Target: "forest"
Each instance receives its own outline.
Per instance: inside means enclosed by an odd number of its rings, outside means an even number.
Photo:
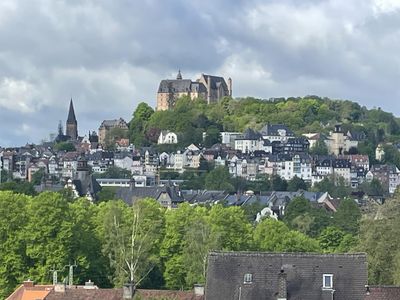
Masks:
[[[317,252],[328,253],[365,251],[368,255],[369,265],[369,279],[371,284],[400,284],[400,243],[399,239],[400,195],[381,206],[372,206],[364,213],[354,201],[346,198],[341,203],[336,213],[332,214],[321,208],[313,206],[304,198],[295,198],[287,207],[283,220],[265,219],[258,223],[253,221],[258,208],[257,203],[242,207],[217,205],[211,206],[191,206],[185,202],[176,209],[169,210],[162,207],[153,199],[140,200],[130,207],[121,201],[113,200],[92,204],[85,199],[74,199],[66,192],[58,193],[46,192],[33,196],[5,191],[0,191],[0,298],[10,294],[22,281],[29,278],[39,283],[50,283],[53,268],[59,270],[59,281],[63,280],[67,274],[66,264],[76,263],[77,267],[74,272],[74,282],[78,284],[90,279],[101,287],[118,287],[132,279],[138,287],[164,289],[191,289],[195,283],[204,283],[208,250],[294,252]]]

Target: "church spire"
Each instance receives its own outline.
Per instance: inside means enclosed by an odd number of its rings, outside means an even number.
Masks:
[[[70,103],[68,117],[67,119],[67,123],[74,123],[78,122],[76,120],[73,104],[72,98],[71,97]]]
[[[179,69],[176,79],[178,80],[182,80],[182,77],[181,72]]]
[[[78,137],[77,122],[75,115],[73,103],[72,99],[71,97],[68,115],[66,123],[66,135],[68,136],[73,140],[77,140]]]

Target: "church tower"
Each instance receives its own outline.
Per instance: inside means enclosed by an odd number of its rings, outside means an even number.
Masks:
[[[71,98],[69,109],[68,117],[66,123],[66,135],[71,137],[72,140],[77,140],[78,136],[77,126],[77,122],[74,111],[73,103]]]

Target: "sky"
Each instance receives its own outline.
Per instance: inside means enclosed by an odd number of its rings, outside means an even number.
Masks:
[[[69,99],[73,98],[79,133],[82,137],[90,130],[97,130],[102,120],[122,117],[128,122],[137,104],[144,101],[155,107],[156,93],[160,80],[175,77],[179,68],[184,77],[195,80],[202,72],[233,78],[233,97],[251,96],[261,98],[315,95],[337,99],[350,99],[370,108],[379,107],[400,116],[399,93],[400,63],[400,0],[204,0],[200,1],[176,0],[0,0],[0,146],[15,146],[40,142],[56,132],[59,120],[65,125],[68,111]]]

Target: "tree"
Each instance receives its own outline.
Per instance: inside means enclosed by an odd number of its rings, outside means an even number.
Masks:
[[[11,181],[9,182],[4,182],[0,184],[0,191],[4,191],[8,190],[9,191],[13,191],[14,193],[18,193],[28,195],[32,195],[30,196],[36,195],[36,192],[32,183],[25,181]]]
[[[69,142],[58,142],[54,147],[55,150],[60,151],[71,152],[76,151],[76,149],[73,143]]]
[[[328,155],[328,149],[326,144],[325,141],[321,140],[318,140],[313,147],[310,148],[310,154],[315,155]]]
[[[227,168],[225,167],[219,166],[214,169],[208,173],[205,177],[205,188],[211,190],[218,190],[233,191],[233,186],[230,181],[231,181],[231,177]]]
[[[219,143],[221,142],[221,138],[220,131],[216,126],[211,126],[207,128],[206,132],[206,136],[204,142],[204,146],[208,148],[209,148],[215,144]]]
[[[206,279],[207,261],[208,252],[212,249],[218,249],[218,240],[216,239],[216,235],[211,235],[211,227],[207,218],[208,212],[206,208],[202,207],[196,207],[189,226],[186,230],[184,237],[184,245],[182,251],[182,260],[186,270],[185,281],[185,288],[191,289],[195,283],[200,283],[204,284]]]
[[[150,199],[144,199],[134,203],[131,209],[127,210],[124,204],[114,201],[103,203],[102,209],[104,209],[102,218],[99,229],[101,238],[104,242],[103,247],[103,252],[108,254],[110,261],[110,266],[114,271],[113,282],[120,286],[128,281],[133,283],[136,288],[155,267],[159,262],[156,253],[160,245],[163,235],[164,221],[163,210],[159,204],[154,200]]]
[[[27,274],[25,275],[35,279],[36,281],[44,283],[49,281],[50,277],[49,271],[54,267],[61,268],[68,264],[76,259],[73,254],[73,246],[74,241],[73,228],[73,221],[70,214],[69,204],[60,194],[49,192],[44,192],[30,200],[27,209],[27,221],[24,232],[24,236],[26,240],[26,252],[29,262]]]
[[[41,168],[35,172],[32,176],[31,184],[32,183],[34,185],[40,185],[42,181],[45,176],[46,172],[44,168]]]
[[[213,205],[209,213],[209,221],[211,225],[211,235],[213,240],[217,240],[219,248],[226,251],[234,251],[247,250],[251,245],[251,231],[252,227],[245,214],[243,209],[239,207],[224,207],[219,204],[217,205]]]
[[[333,253],[337,251],[344,238],[346,234],[341,230],[337,228],[333,227],[326,227],[322,232],[318,239],[321,249],[325,252],[329,253]]]
[[[333,221],[336,226],[346,232],[354,235],[358,232],[359,224],[361,217],[361,213],[357,203],[352,199],[348,198],[344,198],[340,203],[336,213],[333,216]]]
[[[273,175],[271,179],[271,190],[276,191],[286,191],[287,189],[287,181],[279,176],[280,175]]]
[[[278,252],[316,252],[320,250],[319,246],[317,241],[299,232],[290,230],[283,222],[270,219],[263,219],[257,226],[254,231],[253,238],[254,236],[254,246],[256,250]]]
[[[130,171],[119,167],[114,166],[110,166],[104,173],[95,173],[95,176],[98,178],[104,178],[123,179],[127,179],[131,178],[131,173]]]
[[[0,191],[0,298],[7,298],[11,293],[26,277],[29,261],[25,251],[26,245],[26,240],[24,234],[24,230],[27,220],[26,207],[30,201],[30,197],[23,195],[15,194],[9,191]]]
[[[308,188],[307,185],[304,181],[304,180],[296,176],[295,175],[292,179],[287,182],[287,190],[289,191],[296,192],[300,190],[304,190],[305,192]]]

